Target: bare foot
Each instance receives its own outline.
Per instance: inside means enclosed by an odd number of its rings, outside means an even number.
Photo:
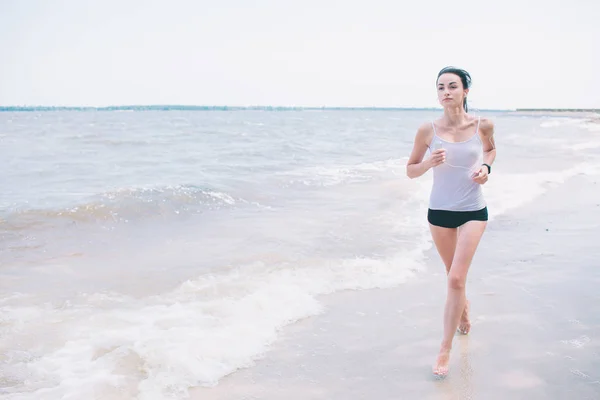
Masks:
[[[433,368],[433,374],[439,377],[445,377],[448,373],[448,368],[450,353],[450,349],[442,348],[439,353],[437,358],[436,363]]]
[[[459,325],[458,330],[460,333],[465,335],[469,333],[471,328],[471,325],[469,316],[469,312],[470,302],[467,300]]]

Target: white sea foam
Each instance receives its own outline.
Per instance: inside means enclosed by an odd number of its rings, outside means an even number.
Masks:
[[[533,201],[548,190],[557,186],[563,183],[568,179],[579,174],[595,174],[598,170],[598,165],[589,163],[581,163],[569,169],[560,171],[544,171],[510,174],[501,172],[490,176],[490,180],[484,187],[484,192],[490,211],[490,217],[492,220],[494,215],[499,215]]]
[[[593,121],[586,121],[579,124],[578,126],[589,131],[596,132],[600,132],[600,119],[597,119]]]
[[[229,195],[225,193],[220,192],[216,192],[212,191],[214,192],[207,192],[207,195],[221,200],[225,203],[232,205],[236,203],[235,199]]]
[[[568,149],[569,148],[573,150],[588,150],[593,149],[600,148],[600,140],[594,140],[586,142],[585,142],[568,145]]]
[[[388,287],[400,284],[421,268],[423,249],[430,245],[424,239],[420,247],[388,259],[311,260],[304,265],[284,264],[270,265],[258,262],[216,275],[202,276],[186,282],[172,292],[141,299],[112,294],[84,296],[73,304],[59,307],[41,306],[10,306],[1,309],[4,324],[11,327],[10,335],[3,335],[0,344],[11,360],[1,371],[11,382],[21,382],[6,390],[6,399],[80,399],[120,390],[144,400],[183,398],[189,386],[216,384],[219,379],[239,368],[251,365],[258,356],[266,350],[283,325],[324,311],[316,296],[340,290]],[[23,340],[22,336],[33,347],[15,350]],[[52,330],[41,329],[52,325]]]
[[[584,129],[595,132],[600,131],[600,119],[596,118],[586,118],[582,117],[578,118],[568,118],[550,118],[541,123],[539,127],[546,128],[553,128],[565,126],[576,128]]]
[[[545,121],[541,123],[539,127],[546,128],[552,128],[561,126],[566,125],[573,125],[578,124],[583,120],[580,118],[560,117],[562,118],[548,118],[543,120]]]
[[[319,166],[280,173],[277,175],[287,176],[291,177],[291,183],[301,183],[307,186],[333,186],[342,184],[366,182],[378,175],[385,172],[389,172],[393,174],[403,173],[405,168],[400,159],[385,160],[351,165],[341,165]]]

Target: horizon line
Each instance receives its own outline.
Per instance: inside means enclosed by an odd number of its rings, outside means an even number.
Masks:
[[[338,110],[405,111],[441,111],[442,107],[432,107],[378,106],[285,106],[263,105],[244,106],[224,105],[193,105],[171,104],[147,104],[133,105],[88,106],[60,106],[22,105],[0,106],[0,112],[21,111],[140,111],[217,111],[233,111],[252,110],[267,111]],[[545,107],[543,108],[475,108],[474,111],[507,112],[600,112],[599,108],[575,108]]]
[[[33,111],[56,110],[95,110],[99,111],[126,110],[142,111],[147,110],[433,110],[441,110],[441,107],[418,107],[396,106],[293,106],[259,105],[246,106],[230,105],[194,105],[172,104],[126,104],[122,105],[94,106],[72,106],[58,105],[54,106],[32,105],[16,105],[4,106],[0,105],[0,111]],[[476,110],[489,111],[513,111],[516,109],[500,108],[483,108]]]

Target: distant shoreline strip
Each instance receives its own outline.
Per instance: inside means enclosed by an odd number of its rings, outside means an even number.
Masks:
[[[577,108],[564,108],[559,109],[547,108],[519,108],[514,111],[521,112],[591,112],[600,113],[600,109]]]
[[[62,106],[0,106],[0,112],[34,112],[57,111],[244,111],[248,110],[263,111],[440,111],[440,108],[426,107],[306,107],[284,106],[202,106],[180,105],[124,105],[122,106],[88,107]],[[501,112],[575,112],[600,113],[600,109],[580,108],[519,108],[515,109],[479,109],[476,111]]]
[[[396,107],[312,107],[278,106],[198,106],[176,105],[153,105],[141,106],[130,105],[126,106],[86,107],[58,106],[0,106],[0,112],[13,111],[99,111],[169,111],[173,110],[178,111],[243,111],[247,110],[270,111],[320,111],[324,110],[345,111],[437,111],[441,110],[440,108]],[[508,111],[506,110],[485,110],[488,111]]]

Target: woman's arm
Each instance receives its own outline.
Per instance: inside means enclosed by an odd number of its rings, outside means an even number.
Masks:
[[[494,140],[494,125],[492,121],[486,118],[482,118],[480,128],[480,135],[482,140],[484,153],[483,158],[485,164],[492,165],[495,159],[496,155],[496,148]]]
[[[483,163],[489,165],[490,169],[496,157],[496,148],[494,138],[494,125],[492,121],[482,117],[480,125],[479,134],[482,142],[483,150]],[[487,183],[489,171],[487,166],[482,165],[479,171],[473,175],[473,180],[481,185]]]
[[[429,142],[433,132],[430,124],[423,124],[417,131],[414,142],[412,151],[406,166],[406,173],[408,177],[412,179],[420,176],[427,172],[431,168],[444,162],[445,158],[445,150],[441,149],[435,150],[429,158],[425,160],[423,160],[425,154],[428,148],[428,142]]]

